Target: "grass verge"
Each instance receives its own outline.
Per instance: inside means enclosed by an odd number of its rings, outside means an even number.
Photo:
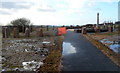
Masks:
[[[44,62],[44,65],[42,66],[38,69],[38,73],[45,72],[59,72],[61,69],[61,64],[62,52],[62,48],[63,36],[58,36],[58,40],[56,42],[56,48],[53,49],[48,56],[43,62]]]

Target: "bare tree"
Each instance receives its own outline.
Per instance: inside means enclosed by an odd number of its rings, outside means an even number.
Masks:
[[[12,21],[11,20],[11,24],[14,26],[16,26],[20,29],[18,30],[21,31],[24,33],[25,32],[25,28],[30,26],[28,25],[31,25],[31,21],[29,19],[25,18],[20,18],[16,19]]]

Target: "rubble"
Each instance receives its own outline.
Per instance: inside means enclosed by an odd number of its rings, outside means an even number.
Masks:
[[[34,61],[24,62],[22,63],[23,67],[25,70],[30,70],[28,71],[32,70],[30,71],[36,71],[36,69],[43,65],[43,62],[36,62],[33,60]]]
[[[2,56],[3,56],[2,59],[2,64],[3,62],[2,66],[3,70],[1,71],[6,71],[10,70],[10,71],[18,69],[16,70],[23,70],[23,71],[27,69],[29,69],[33,71],[35,70],[35,68],[34,70],[35,66],[40,67],[42,64],[41,60],[42,62],[47,56],[49,52],[49,50],[47,50],[51,47],[47,48],[43,48],[43,44],[46,44],[48,46],[49,44],[53,44],[51,41],[47,41],[47,38],[46,41],[37,39],[16,39],[12,40],[14,39],[10,40],[11,39],[7,40],[8,39],[4,40],[3,41]],[[26,63],[35,64],[31,67],[26,66],[28,65],[25,66]]]

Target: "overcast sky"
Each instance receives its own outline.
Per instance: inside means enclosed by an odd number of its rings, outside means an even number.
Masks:
[[[11,21],[15,19],[24,17],[30,19],[33,24],[38,25],[81,25],[89,23],[96,23],[96,15],[98,11],[100,14],[100,21],[101,23],[105,21],[114,21],[114,22],[118,20],[118,1],[120,0],[0,0],[0,24],[6,25],[7,24]]]

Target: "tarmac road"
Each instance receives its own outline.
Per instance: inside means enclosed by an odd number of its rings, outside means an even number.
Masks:
[[[65,37],[63,48],[63,59],[62,63],[63,67],[62,71],[118,71],[119,69],[117,65],[116,65],[106,56],[98,49],[90,42],[84,37],[79,33],[78,33],[71,31],[67,31],[67,33]],[[72,49],[72,52],[65,53],[68,51],[71,51]],[[69,46],[66,45],[69,44]]]

